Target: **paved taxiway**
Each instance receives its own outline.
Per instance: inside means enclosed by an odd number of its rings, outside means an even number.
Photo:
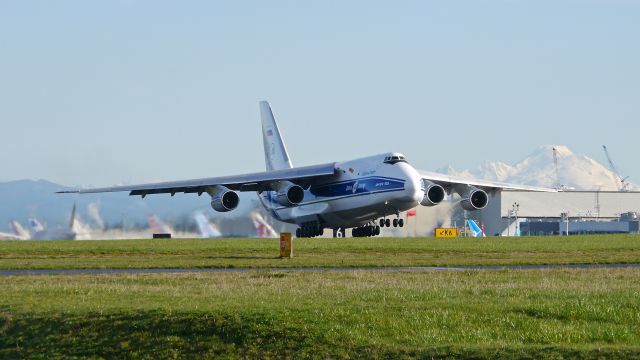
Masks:
[[[182,273],[218,273],[264,271],[470,271],[493,270],[532,270],[555,269],[598,269],[603,268],[607,269],[624,268],[640,268],[640,263],[630,263],[628,264],[577,264],[529,265],[497,265],[475,266],[441,267],[319,267],[297,268],[190,268],[179,269],[177,268],[157,269],[144,268],[132,269],[46,269],[24,270],[0,270],[0,276],[41,275],[98,275],[121,274],[159,274]]]

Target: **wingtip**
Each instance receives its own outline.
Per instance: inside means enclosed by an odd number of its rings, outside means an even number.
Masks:
[[[56,191],[55,194],[65,194],[74,193],[78,193],[81,191],[77,190],[65,190],[61,191]]]

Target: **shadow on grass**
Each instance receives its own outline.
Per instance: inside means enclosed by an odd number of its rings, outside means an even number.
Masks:
[[[203,258],[208,259],[218,259],[235,260],[241,259],[261,260],[266,260],[281,259],[281,257],[277,256],[203,256]]]
[[[6,309],[0,309],[0,359],[34,358],[172,358],[389,358],[455,358],[478,359],[513,358],[533,359],[544,358],[578,358],[591,359],[614,358],[640,358],[640,349],[580,349],[538,346],[518,348],[466,347],[462,346],[450,347],[437,346],[420,349],[405,348],[401,344],[381,346],[370,344],[353,344],[348,337],[331,340],[325,336],[319,328],[291,320],[283,320],[260,314],[242,316],[230,314],[192,313],[169,313],[158,311],[131,313],[66,315],[62,314],[29,314],[11,313]]]
[[[261,315],[243,316],[204,314],[175,314],[152,311],[147,312],[116,314],[50,315],[10,314],[4,310],[0,316],[0,358],[58,358],[81,357],[126,358],[152,357],[159,358],[222,357],[261,357],[265,354],[291,357],[312,355],[304,349],[320,350],[324,354],[332,353],[326,348],[321,348],[326,341],[306,332]]]

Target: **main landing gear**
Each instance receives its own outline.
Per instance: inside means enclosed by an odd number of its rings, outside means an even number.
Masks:
[[[370,225],[369,225],[361,227],[355,228],[352,230],[352,236],[355,237],[367,237],[376,236],[380,234],[380,227],[378,226]]]
[[[386,218],[387,219],[383,218],[379,220],[380,227],[391,227],[393,224],[393,227],[403,227],[404,225],[404,220],[401,218],[397,218],[392,221],[390,219]]]
[[[310,238],[320,236],[324,233],[324,229],[317,224],[307,225],[303,224],[300,228],[296,229],[296,237],[301,238]]]

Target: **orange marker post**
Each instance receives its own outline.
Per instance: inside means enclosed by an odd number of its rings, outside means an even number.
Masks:
[[[291,233],[281,233],[280,236],[280,257],[287,257],[289,258],[293,257],[292,241],[292,237]]]

